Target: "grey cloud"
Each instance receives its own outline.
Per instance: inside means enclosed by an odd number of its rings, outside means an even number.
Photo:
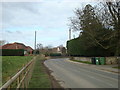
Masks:
[[[10,33],[14,33],[8,30],[5,32]]]
[[[3,26],[7,27],[16,26],[22,26],[31,25],[32,21],[34,23],[38,23],[37,20],[39,19],[35,19],[39,16],[40,16],[39,7],[38,9],[36,5],[38,5],[37,3],[23,2],[10,2],[8,3],[3,3],[2,8],[3,6],[3,10],[2,14],[3,16],[2,20],[3,18],[2,24],[3,22]],[[34,18],[33,20],[31,19]],[[17,20],[17,24],[16,22]]]
[[[23,33],[20,31],[16,31],[16,33],[21,34]]]
[[[16,11],[17,9],[18,11],[21,10],[26,10],[34,14],[40,14],[39,10],[34,6],[39,4],[31,2],[4,2],[3,5],[3,10],[5,8],[9,8],[7,9],[11,10],[9,9],[14,10]]]
[[[38,3],[32,3],[28,2],[26,3],[20,3],[18,4],[20,8],[26,9],[27,10],[32,13],[36,14],[40,14],[39,10],[33,6],[36,6],[34,5]]]
[[[58,29],[56,28],[66,27],[64,28],[68,27],[66,25],[68,19],[67,18],[73,15],[72,12],[73,14],[72,10],[76,5],[76,3],[70,3],[69,4],[66,2],[62,2],[59,0],[58,1],[57,3],[56,0],[55,0],[52,2],[48,0],[49,2],[46,1],[41,3],[42,2],[33,3],[35,2],[16,2],[8,3],[4,3],[4,8],[8,10],[4,12],[6,13],[4,15],[3,26],[4,24],[5,28],[14,27],[20,27],[18,28],[25,27],[34,27],[36,24],[36,27],[40,27],[50,29],[48,28],[53,28],[54,30],[54,28]],[[57,4],[60,3],[62,4]],[[68,0],[64,0],[66,1]],[[75,4],[75,6],[73,5]]]

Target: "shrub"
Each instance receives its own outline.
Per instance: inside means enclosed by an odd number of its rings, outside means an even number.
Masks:
[[[2,49],[2,56],[24,56],[24,49]]]
[[[77,38],[67,41],[67,52],[69,56],[86,56],[90,57],[99,56],[113,56],[115,52],[115,50],[107,49],[103,49],[102,47],[98,46],[93,46],[88,48],[88,46],[86,49],[86,45],[87,41],[85,44],[84,40],[83,40],[79,38]]]
[[[61,56],[61,53],[50,53],[50,56]]]

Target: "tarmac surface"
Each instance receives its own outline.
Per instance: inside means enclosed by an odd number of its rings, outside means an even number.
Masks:
[[[97,65],[85,64],[81,63],[68,60],[68,58],[61,58],[59,59],[50,59],[45,61],[44,63],[49,69],[53,71],[52,74],[55,78],[55,79],[59,81],[60,85],[65,88],[118,88],[118,69],[114,68],[111,68],[117,65]]]

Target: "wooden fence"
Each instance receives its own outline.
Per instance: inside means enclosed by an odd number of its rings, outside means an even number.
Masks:
[[[0,89],[0,90],[7,89],[5,90],[9,89],[8,90],[11,88],[15,88],[17,90],[21,89],[19,88],[24,88],[24,89],[28,87],[30,79],[31,78],[34,65],[35,61],[36,61],[36,57],[35,57],[27,64],[16,74],[5,83]]]

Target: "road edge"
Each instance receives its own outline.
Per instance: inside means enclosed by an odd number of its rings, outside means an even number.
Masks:
[[[60,81],[55,79],[55,77],[50,73],[54,72],[48,68],[44,63],[46,60],[44,60],[43,59],[42,64],[44,67],[46,71],[46,72],[48,75],[51,82],[52,88],[52,90],[56,89],[65,90],[67,90],[59,84]]]
[[[74,61],[67,59],[66,60],[66,61],[77,64],[81,64],[93,67],[96,67],[96,69],[109,72],[120,74],[119,69],[118,72],[116,71],[105,69],[98,67],[94,65],[88,64],[83,63]]]

